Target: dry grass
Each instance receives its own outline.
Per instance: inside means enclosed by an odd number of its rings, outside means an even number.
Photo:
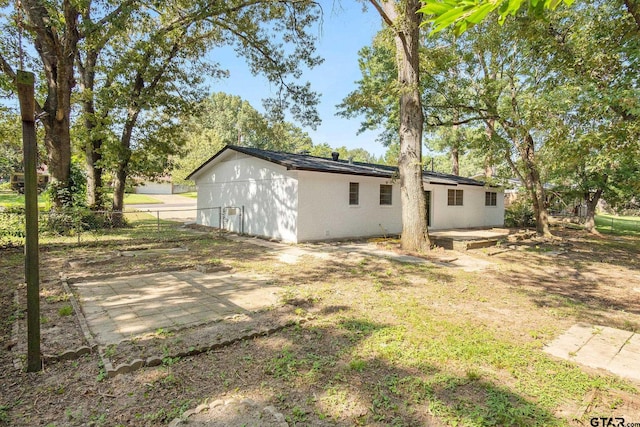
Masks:
[[[42,374],[28,374],[7,370],[0,375],[4,392],[0,398],[0,420],[10,425],[162,425],[206,399],[245,397],[277,407],[292,425],[548,425],[587,424],[592,416],[626,416],[627,421],[640,420],[640,405],[636,386],[612,376],[553,359],[542,351],[542,346],[578,320],[635,330],[640,324],[638,277],[640,243],[632,238],[593,238],[574,231],[564,235],[563,254],[556,243],[535,243],[491,257],[479,250],[473,256],[491,263],[489,268],[475,273],[445,266],[404,264],[380,258],[340,253],[325,258],[306,254],[295,264],[284,263],[268,248],[196,235],[184,235],[178,243],[190,251],[160,260],[178,267],[200,259],[216,259],[239,270],[267,274],[287,290],[283,302],[294,307],[298,316],[309,321],[273,335],[239,343],[227,348],[182,359],[168,358],[163,365],[97,383],[98,368],[96,356],[50,365]],[[54,274],[70,259],[98,260],[108,250],[100,246],[61,246],[45,252],[46,274]],[[18,255],[0,256],[0,265],[19,277]],[[168,247],[177,243],[129,242],[125,247]],[[93,264],[95,269],[131,269],[124,259],[110,265]],[[51,299],[65,305],[63,296],[49,291]],[[3,304],[8,296],[8,280],[3,287]],[[3,324],[10,325],[9,312],[3,312]],[[5,350],[0,350],[3,363],[10,357]],[[157,258],[148,259],[149,267],[159,262]]]

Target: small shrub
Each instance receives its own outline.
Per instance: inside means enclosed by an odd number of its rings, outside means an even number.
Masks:
[[[21,245],[26,234],[25,231],[25,210],[21,207],[9,207],[0,213],[0,246]]]
[[[530,198],[520,197],[508,207],[505,209],[505,226],[510,227],[531,227],[535,226],[534,214]]]
[[[43,225],[43,231],[49,232],[61,235],[65,235],[89,231],[126,227],[127,223],[123,215],[112,211],[93,211],[85,207],[77,207],[75,208],[64,208],[60,210],[51,210],[44,216]]]

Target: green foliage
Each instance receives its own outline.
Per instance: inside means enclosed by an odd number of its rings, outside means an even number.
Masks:
[[[10,207],[0,211],[0,246],[10,246],[23,244],[25,236],[25,215],[23,207]]]
[[[531,200],[523,195],[519,195],[517,199],[505,208],[505,217],[504,215],[505,226],[510,227],[531,227],[535,226],[534,212],[533,212]]]
[[[362,148],[348,149],[344,146],[340,147],[332,147],[326,143],[315,145],[309,150],[309,154],[314,156],[328,158],[332,157],[332,153],[335,152],[339,153],[339,160],[348,160],[350,159],[355,162],[374,163],[380,163],[384,161],[377,158],[366,150]]]
[[[68,182],[64,183],[57,181],[51,181],[44,193],[45,198],[51,206],[54,200],[61,200],[63,208],[85,207],[86,201],[86,176],[84,170],[78,162],[75,161],[71,163],[71,171]]]
[[[85,231],[94,231],[107,229],[127,227],[128,223],[125,217],[115,212],[109,210],[101,211],[93,211],[85,207],[74,207],[57,210],[52,210],[45,213],[41,216],[41,230],[58,235],[76,235]]]
[[[21,133],[19,117],[15,114],[11,114],[8,110],[0,106],[0,141],[2,141],[0,144],[0,181],[9,180],[12,172],[23,170],[22,165],[22,148]]]
[[[65,305],[58,310],[58,314],[62,317],[64,317],[69,316],[73,314],[73,307],[70,305]]]
[[[303,365],[303,361],[299,360],[293,352],[290,349],[286,348],[281,352],[281,354],[269,361],[266,367],[266,372],[274,377],[289,380],[298,375],[298,369]]]
[[[450,32],[438,31],[424,41],[420,55],[422,103],[426,120],[425,140],[440,164],[438,169],[448,173],[439,154],[448,151],[471,155],[474,175],[489,166],[506,178],[516,177],[533,188],[541,188],[540,182],[553,182],[555,186],[569,189],[580,198],[602,191],[602,197],[615,207],[627,206],[638,191],[640,155],[638,118],[640,113],[637,70],[632,66],[640,55],[637,40],[637,25],[622,3],[596,2],[573,8],[559,8],[544,21],[522,16],[499,25],[495,22],[479,22],[456,37]],[[341,114],[351,117],[364,114],[364,128],[383,127],[390,143],[397,131],[397,107],[394,82],[394,47],[388,35],[381,31],[371,46],[360,51],[360,63],[363,77],[341,105]],[[465,13],[481,4],[491,3],[511,14],[515,9],[504,5],[526,2],[448,1],[425,3],[443,11],[463,7],[457,12]],[[533,6],[540,8],[558,5],[538,0]],[[537,190],[539,199],[544,199],[543,190]]]
[[[188,175],[205,161],[226,145],[239,145],[279,151],[297,152],[311,148],[312,142],[308,134],[289,122],[271,122],[256,110],[246,101],[239,97],[222,93],[214,93],[199,104],[197,108],[198,114],[192,115],[186,115],[182,118],[181,133],[180,139],[184,140],[185,144],[181,152],[180,158],[176,159],[172,177],[179,182],[183,182]]]
[[[433,25],[432,35],[452,26],[455,33],[459,35],[486,19],[489,14],[497,11],[499,24],[503,25],[507,17],[516,15],[523,6],[527,8],[529,14],[535,16],[541,16],[544,10],[555,10],[562,2],[569,7],[575,0],[456,0],[423,0],[423,6],[418,12],[424,14],[427,18],[423,26],[429,23]]]

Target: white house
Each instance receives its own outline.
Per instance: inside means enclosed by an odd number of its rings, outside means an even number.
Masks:
[[[293,243],[318,240],[399,234],[402,230],[400,190],[396,167],[340,160],[335,152],[331,159],[302,154],[294,154],[228,145],[186,177],[195,181],[197,186],[198,224],[219,227],[222,221],[225,228],[251,235],[267,237]],[[501,226],[504,222],[504,197],[502,190],[472,179],[432,172],[423,172],[424,189],[427,196],[427,212],[430,229],[442,229]]]
[[[156,180],[147,180],[133,177],[134,185],[134,193],[139,194],[156,194],[161,195],[178,194],[196,190],[192,185],[174,184],[170,175],[166,175],[155,179]]]

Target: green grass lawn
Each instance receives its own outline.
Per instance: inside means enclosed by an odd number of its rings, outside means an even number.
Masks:
[[[618,234],[640,234],[640,217],[634,216],[620,216],[605,214],[601,214],[596,216],[595,220],[598,231],[605,233]]]
[[[24,195],[13,192],[4,192],[0,194],[0,206],[5,207],[24,207]],[[124,200],[124,205],[139,204],[162,204],[160,200],[141,194],[126,194]],[[41,195],[38,196],[38,205],[40,209],[45,209],[45,204],[44,197]]]
[[[180,193],[179,195],[181,196],[193,198],[197,198],[197,192],[193,191],[193,192]]]
[[[174,357],[173,348],[185,337],[163,338],[164,365],[132,371],[126,392],[114,391],[114,380],[96,380],[98,359],[94,353],[76,361],[59,362],[35,377],[11,370],[0,386],[21,381],[25,394],[7,396],[5,416],[8,425],[28,425],[31,405],[38,397],[55,399],[63,392],[67,399],[47,408],[51,420],[68,420],[72,413],[78,426],[102,417],[103,412],[75,412],[79,402],[88,406],[95,397],[86,393],[86,384],[91,384],[98,394],[114,393],[99,410],[142,421],[134,425],[160,425],[204,400],[247,394],[272,402],[294,425],[429,425],[433,417],[435,425],[481,426],[557,426],[588,425],[593,416],[623,416],[636,421],[638,412],[630,402],[640,396],[636,385],[602,371],[596,371],[545,354],[544,346],[576,322],[596,319],[602,326],[619,326],[616,319],[629,322],[626,330],[636,330],[640,316],[632,310],[634,302],[624,303],[624,280],[614,281],[606,272],[637,274],[637,244],[621,247],[617,239],[605,237],[589,244],[586,232],[563,257],[517,251],[491,257],[492,269],[468,272],[454,266],[405,263],[367,255],[320,257],[306,255],[296,264],[274,262],[272,249],[169,227],[157,232],[157,218],[145,212],[126,214],[129,227],[83,237],[83,245],[53,245],[43,254],[44,266],[57,274],[67,260],[87,260],[86,270],[75,270],[76,274],[94,274],[108,251],[184,247],[190,250],[138,258],[115,257],[108,262],[109,273],[126,273],[133,267],[171,264],[180,268],[215,255],[219,262],[243,273],[272,278],[270,284],[282,288],[283,307],[296,319],[306,319],[280,330],[189,357]],[[0,268],[17,278],[10,280],[0,276],[0,285],[19,283],[23,267],[18,250],[0,257]],[[581,270],[591,271],[598,279],[589,284],[590,298],[582,299],[579,279],[570,284],[571,274]],[[144,340],[138,340],[133,351],[113,347],[114,354],[125,358],[150,353]],[[10,307],[14,293],[11,287],[1,302]],[[145,405],[132,409],[132,395],[144,399]],[[185,394],[168,401],[167,394],[177,389]],[[65,381],[63,390],[49,386]],[[71,376],[72,362],[80,367]],[[617,296],[616,304],[604,304]],[[597,298],[598,287],[605,297]]]
[[[19,194],[14,192],[2,192],[0,195],[0,206],[8,208],[15,207],[24,207],[25,200],[23,194]],[[46,206],[42,195],[38,195],[38,205],[41,210]]]
[[[149,196],[142,194],[126,194],[124,200],[124,205],[139,204],[160,204],[164,202]]]

